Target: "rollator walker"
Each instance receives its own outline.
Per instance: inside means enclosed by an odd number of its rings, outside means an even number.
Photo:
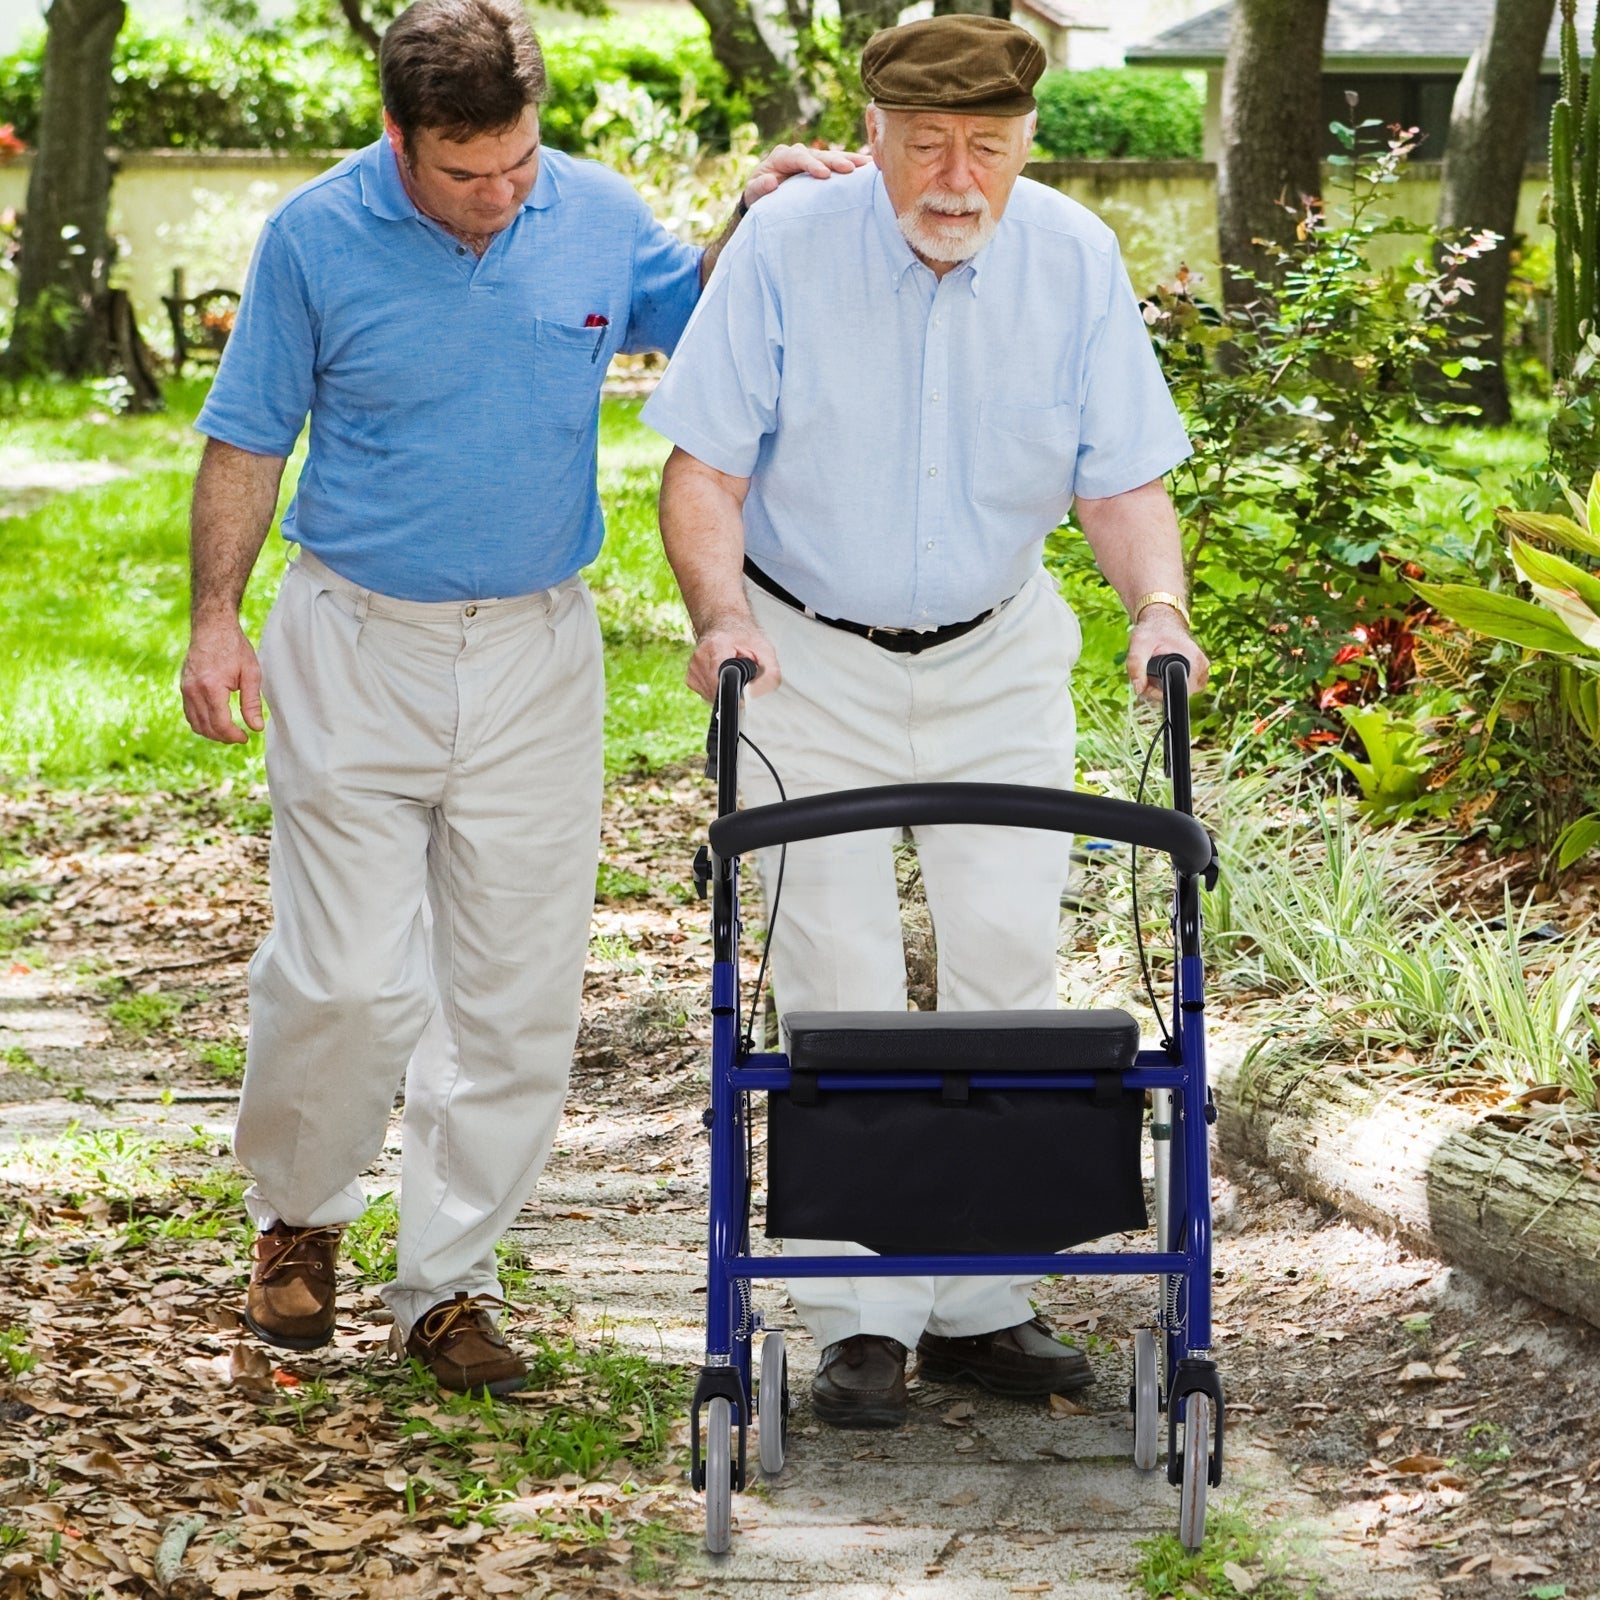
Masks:
[[[711,887],[713,935],[709,1231],[705,1358],[691,1404],[692,1487],[704,1493],[707,1551],[729,1550],[733,1493],[746,1487],[751,1426],[764,1475],[783,1470],[790,1403],[784,1338],[752,1308],[751,1280],[880,1275],[1151,1275],[1158,1281],[1151,1321],[1133,1333],[1133,1464],[1155,1470],[1165,1415],[1167,1479],[1179,1489],[1179,1540],[1191,1551],[1203,1543],[1208,1488],[1221,1484],[1225,1402],[1211,1351],[1211,1233],[1208,1126],[1216,1117],[1206,1078],[1200,887],[1216,883],[1216,846],[1193,816],[1186,660],[1171,654],[1150,663],[1165,696],[1165,750],[1173,809],[1047,787],[978,783],[891,785],[835,792],[737,810],[741,693],[756,669],[745,659],[722,663],[708,749],[718,781],[718,814],[694,863],[701,894]],[[741,1023],[739,874],[742,857],[755,850],[854,831],[938,824],[1008,825],[1076,834],[1166,853],[1177,876],[1171,918],[1176,950],[1170,1033],[1160,1049],[1141,1049],[1137,1021],[1124,1011],[802,1013],[784,1017],[782,1053],[757,1050]],[[774,1238],[850,1238],[879,1253],[869,1256],[758,1255],[750,1249],[751,1094],[768,1095],[767,1233]],[[1146,1107],[1153,1146],[1156,1249],[1104,1251],[1072,1247],[1148,1227],[1141,1168]]]

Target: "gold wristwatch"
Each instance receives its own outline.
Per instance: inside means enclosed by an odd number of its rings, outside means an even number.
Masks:
[[[1132,609],[1131,619],[1134,624],[1138,623],[1144,611],[1153,605],[1159,604],[1168,606],[1178,613],[1186,629],[1192,630],[1191,618],[1187,607],[1181,598],[1173,593],[1162,591],[1153,591],[1142,595]]]

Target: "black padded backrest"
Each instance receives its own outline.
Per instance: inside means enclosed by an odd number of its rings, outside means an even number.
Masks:
[[[799,1012],[784,1017],[783,1032],[792,1070],[807,1073],[921,1072],[926,1073],[1103,1073],[1132,1068],[1140,1043],[1137,1020],[1121,1009],[1090,1010],[922,1012]]]

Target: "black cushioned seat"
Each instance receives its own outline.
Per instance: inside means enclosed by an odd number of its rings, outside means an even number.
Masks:
[[[1140,1035],[1135,1019],[1122,1010],[1020,1012],[805,1012],[786,1016],[783,1029],[793,1087],[769,1094],[767,1232],[774,1238],[853,1239],[879,1252],[943,1254],[959,1252],[1052,1251],[1146,1225],[1139,1156],[1144,1094],[1121,1087],[1120,1074],[1135,1064]],[[968,1081],[986,1073],[1093,1075],[1095,1088],[988,1089]],[[834,1089],[818,1079],[847,1074],[938,1076],[941,1087]]]
[[[1139,1027],[1133,1016],[1119,1009],[1086,1010],[929,1012],[800,1012],[785,1017],[784,1036],[792,1070],[802,1072],[962,1072],[1054,1073],[1123,1071],[1133,1066],[1139,1047]]]

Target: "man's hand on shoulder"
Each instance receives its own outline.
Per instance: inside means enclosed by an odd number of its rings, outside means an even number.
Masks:
[[[186,718],[195,732],[216,742],[246,743],[250,731],[260,732],[265,726],[261,703],[261,672],[256,652],[235,619],[220,616],[212,621],[195,621],[180,680]],[[240,727],[231,716],[231,697],[236,691],[239,696],[239,711],[246,727]]]
[[[797,143],[776,146],[759,165],[743,187],[743,203],[747,209],[792,177],[803,175],[824,180],[834,174],[847,174],[866,164],[871,159],[866,153],[817,148]]]
[[[709,702],[715,699],[718,675],[722,662],[740,656],[757,663],[758,672],[746,691],[751,697],[757,697],[778,687],[782,680],[775,648],[753,618],[748,614],[715,619],[701,632],[687,672],[688,686]]]
[[[1162,655],[1179,654],[1190,663],[1190,693],[1194,694],[1205,688],[1209,674],[1209,660],[1193,638],[1178,612],[1168,605],[1148,605],[1130,633],[1127,656],[1127,672],[1136,692],[1145,700],[1158,704],[1162,701],[1162,688],[1148,677],[1148,662]]]

